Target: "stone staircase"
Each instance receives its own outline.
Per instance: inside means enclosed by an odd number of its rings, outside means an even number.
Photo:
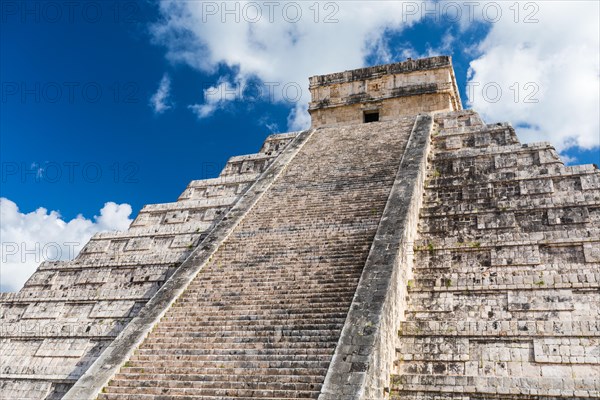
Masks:
[[[287,147],[298,133],[288,133],[268,136],[258,154],[231,158],[218,178],[192,181],[175,203],[147,205],[142,209],[127,231],[95,234],[73,261],[43,262],[18,293],[0,293],[0,399],[61,399],[73,384],[102,353],[189,256],[194,248],[219,224],[223,217],[265,170]]]
[[[314,130],[297,155],[288,164],[285,170],[205,265],[98,397],[103,400],[148,399],[301,399],[318,397],[382,213],[414,121],[412,117],[391,122]]]
[[[414,279],[409,282],[409,306],[400,330],[400,344],[397,350],[396,373],[392,378],[391,399],[414,400],[534,399],[545,400],[562,398],[581,399],[600,398],[600,229],[600,173],[594,165],[564,166],[553,148],[545,143],[520,145],[511,127],[505,124],[486,125],[472,110],[436,115],[438,132],[433,134],[433,145],[423,207],[420,212],[419,239],[415,244]]]

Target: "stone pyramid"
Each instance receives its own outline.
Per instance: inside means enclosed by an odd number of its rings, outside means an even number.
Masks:
[[[203,400],[293,399],[352,400],[600,399],[600,171],[592,165],[565,166],[548,143],[520,144],[510,124],[485,124],[475,111],[462,109],[450,57],[431,57],[310,78],[312,128],[306,131],[268,136],[259,153],[231,158],[218,178],[191,182],[176,202],[145,206],[126,232],[96,234],[74,261],[42,263],[20,292],[0,294],[0,399]]]

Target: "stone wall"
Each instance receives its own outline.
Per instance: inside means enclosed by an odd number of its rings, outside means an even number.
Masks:
[[[410,60],[404,62],[360,69],[326,75],[310,77],[311,101],[309,105],[312,121],[312,127],[329,126],[362,123],[364,112],[379,111],[379,121],[392,120],[399,117],[444,110],[449,111],[462,109],[450,57],[433,57],[428,59]]]
[[[440,110],[444,110],[449,111],[453,110],[452,98],[452,94],[443,89],[422,87],[420,93],[418,87],[412,94],[383,101],[379,100],[367,101],[358,97],[356,103],[352,103],[329,108],[321,108],[311,111],[311,118],[313,123],[313,127],[328,126],[341,126],[349,124],[359,124],[363,122],[365,112],[379,112],[379,121],[391,121],[404,116],[408,116]]]
[[[393,399],[422,400],[445,399],[588,399],[600,397],[600,257],[600,171],[592,165],[565,166],[548,143],[520,144],[512,128],[506,124],[487,125],[472,111],[436,115],[440,130],[434,137],[434,147],[419,224],[419,237],[415,245],[414,279],[409,286],[409,306],[401,325],[392,395]]]

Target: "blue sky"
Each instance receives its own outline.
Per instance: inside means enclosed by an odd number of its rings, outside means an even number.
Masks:
[[[2,83],[0,105],[0,154],[2,169],[0,196],[15,204],[10,218],[3,213],[3,241],[22,236],[32,240],[46,231],[24,225],[69,222],[78,216],[92,224],[78,233],[84,242],[94,230],[121,227],[145,204],[175,201],[190,180],[216,176],[230,156],[256,152],[267,135],[305,126],[308,76],[434,54],[451,54],[464,105],[479,110],[489,122],[508,121],[518,128],[523,141],[550,140],[571,163],[600,163],[598,123],[598,3],[536,2],[537,9],[522,3],[510,11],[504,3],[502,18],[495,18],[496,7],[481,3],[470,19],[461,1],[462,18],[454,18],[456,10],[422,2],[338,2],[302,3],[303,17],[293,22],[279,10],[269,22],[263,2],[257,2],[262,19],[256,24],[246,2],[228,2],[234,14],[223,13],[220,2],[107,1],[3,2],[0,18],[0,79]],[[288,102],[277,89],[272,98],[251,99],[248,93],[222,97],[224,87],[248,87],[249,82],[299,86],[303,92],[296,102]],[[466,95],[468,81],[502,86],[502,100],[495,102]],[[98,218],[106,202],[132,206],[116,214],[122,219],[111,225],[108,210],[103,224]],[[42,207],[38,221],[24,217]],[[536,104],[522,102],[528,93]],[[7,226],[13,218],[19,229]],[[157,94],[162,80],[163,96]],[[430,5],[434,13],[423,12]]]

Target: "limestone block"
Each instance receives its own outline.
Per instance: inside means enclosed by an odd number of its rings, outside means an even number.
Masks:
[[[215,208],[210,208],[205,211],[204,216],[204,220],[207,221],[212,221],[225,213],[227,209],[222,207],[213,207]]]
[[[530,343],[524,342],[511,342],[489,343],[485,342],[471,341],[469,353],[471,361],[466,364],[466,374],[470,375],[481,376],[489,375],[498,377],[505,376],[513,376],[517,377],[530,376],[539,376],[540,372],[540,368],[536,367],[523,370],[523,364],[529,361],[531,349]]]
[[[169,211],[165,216],[163,220],[163,223],[168,224],[177,224],[182,223],[186,221],[188,216],[188,210],[172,210],[174,211]]]
[[[551,311],[574,310],[574,305],[572,290],[533,290],[531,291],[508,291],[507,295],[509,311]]]
[[[81,320],[86,320],[91,312],[94,305],[89,303],[66,303],[63,307],[61,314],[58,318],[62,321],[70,321],[75,322]]]
[[[87,269],[85,270],[81,270],[75,284],[99,284],[107,282],[111,271],[108,267],[104,269],[97,269],[91,270]]]
[[[511,246],[497,247],[491,250],[491,265],[497,266],[502,265],[532,265],[540,263],[540,258],[539,247],[536,245],[527,245],[523,246]]]
[[[137,218],[132,222],[131,227],[143,226],[147,226],[158,225],[162,219],[162,215],[157,213],[142,212],[139,213]]]
[[[469,116],[468,123],[469,126],[483,126],[485,125],[483,121],[479,115],[477,114],[473,114]]]
[[[21,380],[0,380],[0,393],[4,399],[35,400],[43,399],[47,398],[50,393],[52,386],[51,382],[43,381]]]
[[[53,302],[38,302],[30,305],[24,313],[22,317],[24,319],[53,319],[58,317],[61,313],[63,307],[63,303]]]
[[[448,118],[450,119],[445,119],[443,122],[443,128],[446,129],[450,128],[454,128],[458,127],[458,120],[455,118]]]
[[[105,256],[115,256],[124,252],[126,246],[128,242],[128,239],[124,239],[122,240],[110,240],[110,243],[107,250],[101,255]]]
[[[522,167],[536,165],[537,163],[537,157],[530,153],[519,153],[518,156],[517,165]]]
[[[20,356],[24,357],[33,356],[36,352],[43,341],[41,340],[29,339],[31,340],[5,339],[0,339],[0,353],[3,357],[7,357],[12,356],[16,357]]]
[[[492,142],[492,136],[490,133],[486,132],[479,132],[474,135],[474,146],[476,147],[480,147],[489,146]]]
[[[553,181],[550,179],[538,179],[534,180],[525,180],[519,182],[520,190],[521,195],[530,195],[537,194],[554,193],[554,188]]]
[[[105,252],[110,244],[110,240],[101,240],[92,238],[86,245],[82,251],[82,253],[101,253]]]
[[[548,246],[543,246],[540,250],[540,252],[542,263],[554,264],[556,265],[560,264],[567,265],[573,263],[585,263],[584,253],[582,245],[578,244],[572,245]]]
[[[567,208],[548,209],[548,223],[552,225],[560,224],[583,223],[587,222],[589,219],[589,212],[587,207],[571,207]]]
[[[450,136],[445,139],[445,148],[448,150],[453,150],[460,149],[462,146],[462,138],[459,136]]]
[[[181,201],[186,200],[192,198],[193,195],[197,189],[196,189],[192,187],[187,187],[178,198],[178,201]]]
[[[14,321],[21,319],[23,314],[29,306],[28,304],[16,304],[0,303],[0,323],[4,323]]]
[[[158,252],[162,253],[171,246],[171,244],[176,236],[171,235],[167,236],[158,236],[153,238],[152,248],[153,252]],[[152,257],[143,263],[155,263],[159,262],[157,258]],[[149,252],[145,252],[144,254],[152,254]]]
[[[132,282],[161,282],[166,279],[169,268],[168,266],[153,266],[149,267],[137,268],[133,270],[133,278]]]
[[[512,168],[517,166],[518,162],[518,155],[513,153],[508,153],[506,154],[501,154],[494,156],[494,165],[496,169],[507,168]]]
[[[594,174],[590,174],[581,176],[580,178],[581,182],[581,186],[583,190],[587,190],[600,189],[600,173],[596,173]]]
[[[596,338],[542,338],[534,340],[534,357],[536,362],[541,363],[570,364],[600,364],[600,339]]]
[[[135,304],[135,301],[101,301],[96,303],[89,316],[91,318],[123,318],[127,317]]]
[[[492,229],[513,227],[516,225],[516,221],[514,213],[510,212],[501,212],[503,213],[485,214],[481,214],[477,216],[477,229]]]
[[[423,295],[414,294],[412,297],[412,301],[418,304],[419,310],[430,312],[449,312],[453,310],[455,304],[454,299],[454,293],[441,293],[437,296]]]
[[[38,357],[72,357],[79,358],[83,356],[88,348],[90,343],[88,339],[77,339],[72,338],[68,339],[45,339],[40,346],[35,354]]]
[[[179,235],[175,236],[170,246],[172,248],[186,248],[190,249],[194,247],[200,235],[194,234],[186,234],[184,235]]]
[[[553,163],[559,162],[560,160],[559,156],[553,148],[546,148],[548,149],[541,150],[538,152],[540,164]]]
[[[589,263],[596,263],[600,262],[600,242],[594,242],[590,243],[585,243],[583,246],[585,261]]]
[[[35,286],[39,285],[40,286],[51,285],[56,277],[56,271],[36,271],[29,279],[24,286]]]
[[[402,346],[400,350],[403,355],[404,360],[416,360],[459,361],[466,361],[469,357],[469,340],[465,338],[439,337],[426,337],[422,338],[416,337],[411,340],[403,341]]]
[[[148,250],[152,247],[153,239],[149,237],[133,237],[127,241],[125,248],[124,246],[124,251],[141,251]]]

